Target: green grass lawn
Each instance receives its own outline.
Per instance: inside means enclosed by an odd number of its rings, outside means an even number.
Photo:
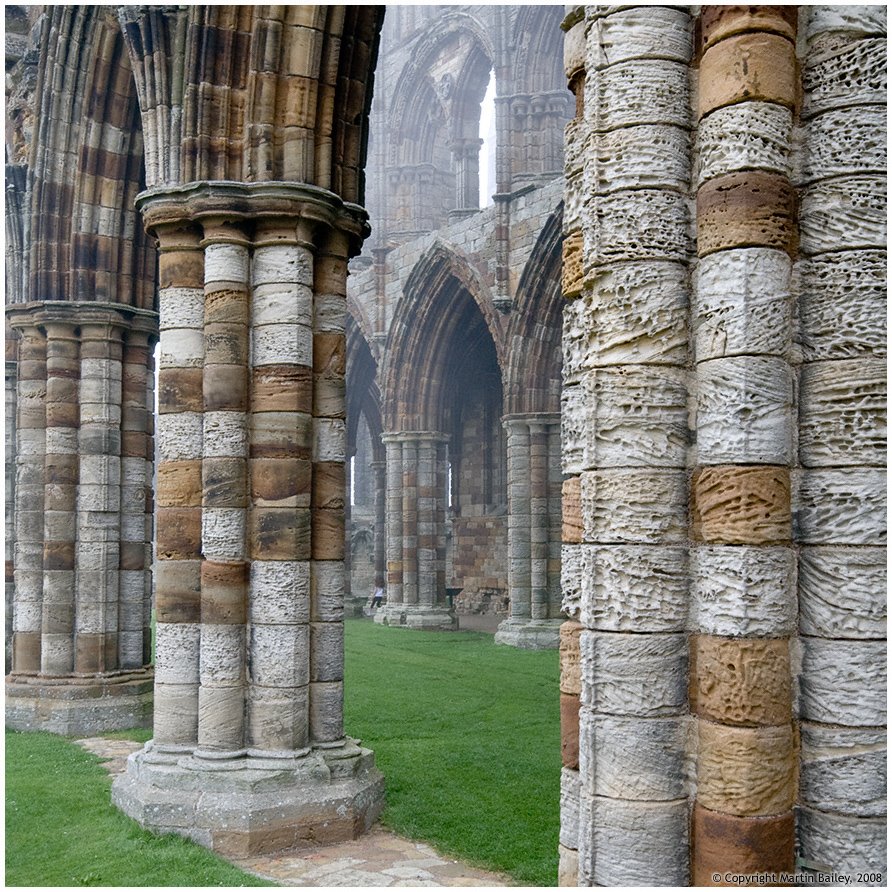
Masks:
[[[443,851],[509,874],[522,885],[556,885],[559,820],[560,747],[557,651],[531,652],[493,644],[493,636],[480,633],[420,632],[387,628],[359,620],[346,621],[346,733],[360,738],[375,751],[377,763],[387,778],[387,803],[383,823],[400,834],[429,841]]]

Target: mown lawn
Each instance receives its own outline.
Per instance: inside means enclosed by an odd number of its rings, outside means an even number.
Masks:
[[[418,632],[383,627],[359,620],[346,621],[346,731],[375,750],[376,759],[387,780],[387,805],[382,821],[397,833],[430,841],[441,850],[509,874],[522,885],[556,885],[559,818],[560,747],[557,651],[531,652],[493,644],[492,636],[479,633]]]

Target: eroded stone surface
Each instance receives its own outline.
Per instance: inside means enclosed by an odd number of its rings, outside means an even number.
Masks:
[[[801,849],[801,856],[808,862],[829,867],[832,871],[854,875],[874,873],[875,879],[862,881],[866,885],[885,886],[887,830],[885,818],[857,818],[829,813],[806,807],[800,807],[797,816],[797,836]]]
[[[861,175],[839,177],[813,184],[800,193],[800,247],[803,254],[809,256],[842,249],[862,249],[882,246],[886,240],[886,189],[885,176]]]
[[[796,491],[796,539],[803,544],[854,545],[884,545],[886,541],[885,515],[886,511],[886,492],[885,471],[877,469],[852,468],[844,470],[813,470],[800,474]]]

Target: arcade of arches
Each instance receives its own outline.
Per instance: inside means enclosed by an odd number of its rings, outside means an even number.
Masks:
[[[7,726],[79,734],[152,723],[153,737],[113,786],[113,802],[149,829],[178,832],[223,853],[246,853],[362,834],[380,813],[385,780],[343,723],[343,623],[380,583],[387,591],[376,622],[420,629],[454,629],[458,613],[495,613],[501,645],[559,648],[562,752],[560,885],[714,884],[721,875],[821,870],[885,877],[885,318],[886,24],[885,7],[593,7],[422,6],[6,6]],[[493,166],[492,201],[480,201],[480,180]]]

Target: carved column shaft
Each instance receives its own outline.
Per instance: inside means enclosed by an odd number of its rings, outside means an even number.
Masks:
[[[386,465],[386,461],[372,461],[370,465],[374,474],[375,537],[374,542],[374,563],[375,585],[383,587],[386,583]]]

